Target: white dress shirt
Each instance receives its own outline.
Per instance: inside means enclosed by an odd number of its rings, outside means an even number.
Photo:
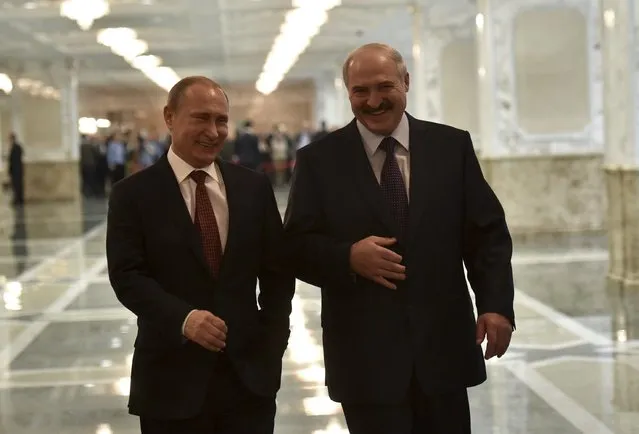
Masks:
[[[199,170],[205,171],[209,175],[206,179],[205,184],[206,189],[213,208],[221,240],[222,250],[224,251],[228,235],[228,230],[229,214],[225,188],[221,174],[215,162],[209,166],[199,169],[193,167],[183,160],[170,147],[167,155],[168,161],[176,177],[179,187],[192,220],[195,218],[195,208],[196,182],[188,176],[194,171]]]
[[[178,156],[171,147],[167,154],[168,162],[174,173],[187,208],[193,221],[195,217],[196,195],[196,182],[189,177],[190,173],[196,170],[204,170],[209,176],[206,178],[205,185],[216,219],[222,247],[222,251],[224,251],[228,237],[229,217],[228,206],[224,184],[220,171],[215,162],[209,166],[199,169],[193,167]],[[182,332],[184,335],[184,328],[189,317],[193,312],[192,310],[184,320],[182,327]]]
[[[408,119],[405,112],[396,128],[390,136],[398,141],[400,145],[395,148],[395,156],[400,170],[402,174],[408,197],[410,198],[410,164],[409,141],[409,126]],[[385,151],[378,148],[385,136],[376,134],[367,129],[360,121],[357,121],[357,126],[372,168],[378,182],[380,182],[382,169],[385,161],[386,155]]]

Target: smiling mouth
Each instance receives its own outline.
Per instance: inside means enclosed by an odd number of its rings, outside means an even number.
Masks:
[[[198,146],[199,145],[206,148],[211,148],[215,147],[215,144],[211,143],[202,142],[198,142]]]
[[[383,114],[387,112],[387,110],[385,109],[381,109],[373,111],[368,111],[367,114],[373,116],[378,116]]]

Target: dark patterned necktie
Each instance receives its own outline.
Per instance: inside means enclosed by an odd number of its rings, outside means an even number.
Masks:
[[[408,223],[408,215],[409,205],[407,192],[403,177],[395,156],[395,147],[400,144],[392,137],[386,137],[381,142],[380,147],[386,154],[385,161],[381,173],[380,186],[384,197],[390,209],[391,215],[398,226],[400,230],[399,238],[406,234]]]
[[[200,170],[191,172],[190,177],[196,182],[195,207],[195,215],[194,222],[199,231],[206,260],[214,276],[218,275],[219,270],[222,257],[222,251],[221,240],[217,223],[213,208],[205,186],[206,177],[208,176],[206,172]]]

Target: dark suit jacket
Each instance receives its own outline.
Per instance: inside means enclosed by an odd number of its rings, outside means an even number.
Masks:
[[[475,339],[476,322],[464,275],[462,260],[466,265],[479,313],[494,312],[502,314],[514,323],[513,304],[514,287],[511,266],[512,243],[500,203],[483,177],[468,133],[448,126],[417,120],[409,116],[410,134],[410,201],[408,234],[395,249],[402,255],[408,278],[394,291],[352,274],[348,263],[352,243],[370,236],[395,236],[397,232],[368,159],[355,122],[298,151],[297,162],[284,227],[292,245],[297,277],[322,289],[322,325],[327,385],[331,398],[337,401],[391,403],[405,398],[413,371],[426,394],[437,393],[477,385],[487,378],[481,350]]]
[[[23,176],[24,169],[23,158],[23,150],[22,146],[17,142],[11,145],[9,156],[9,167],[8,169],[10,177],[13,181],[20,180]]]
[[[196,415],[202,407],[217,354],[185,339],[181,333],[183,321],[192,309],[208,310],[223,319],[228,327],[226,352],[244,383],[256,394],[274,397],[280,385],[282,357],[288,342],[291,301],[294,291],[294,277],[281,266],[282,223],[270,184],[264,175],[218,160],[225,185],[229,211],[229,232],[219,277],[213,277],[206,263],[198,232],[190,217],[175,177],[165,156],[156,164],[114,185],[109,204],[107,236],[107,255],[110,280],[118,299],[138,317],[138,332],[134,352],[129,406],[131,413],[153,418],[188,418]],[[259,310],[256,301],[256,282],[260,282]]]
[[[238,157],[240,165],[256,170],[261,162],[261,154],[259,148],[259,137],[253,133],[240,133],[235,141],[234,148],[234,154]]]

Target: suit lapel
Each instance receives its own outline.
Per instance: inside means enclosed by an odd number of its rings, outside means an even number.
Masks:
[[[432,143],[427,123],[408,116],[410,132],[410,189],[409,226],[409,235],[416,232],[428,203],[428,199],[432,197],[436,186],[437,159],[435,153],[435,148]]]
[[[220,267],[220,276],[224,273],[225,265],[228,264],[230,255],[234,253],[234,246],[236,242],[236,226],[238,223],[240,204],[238,201],[243,195],[238,190],[241,186],[240,179],[237,172],[230,167],[228,163],[218,158],[216,162],[221,172],[223,182],[227,201],[228,211],[228,231],[226,244]]]
[[[373,211],[375,216],[390,230],[396,233],[396,225],[385,203],[379,184],[372,168],[361,137],[357,128],[355,120],[344,128],[344,148],[347,155],[345,161],[353,162],[353,167],[345,169],[349,171],[353,169],[353,178],[364,199]],[[340,158],[337,154],[334,158]]]
[[[186,242],[200,263],[210,272],[210,268],[205,258],[200,235],[191,217],[181,192],[175,175],[165,154],[154,167],[157,167],[159,182],[158,189],[165,206],[160,212],[166,213],[177,229],[183,233]]]

